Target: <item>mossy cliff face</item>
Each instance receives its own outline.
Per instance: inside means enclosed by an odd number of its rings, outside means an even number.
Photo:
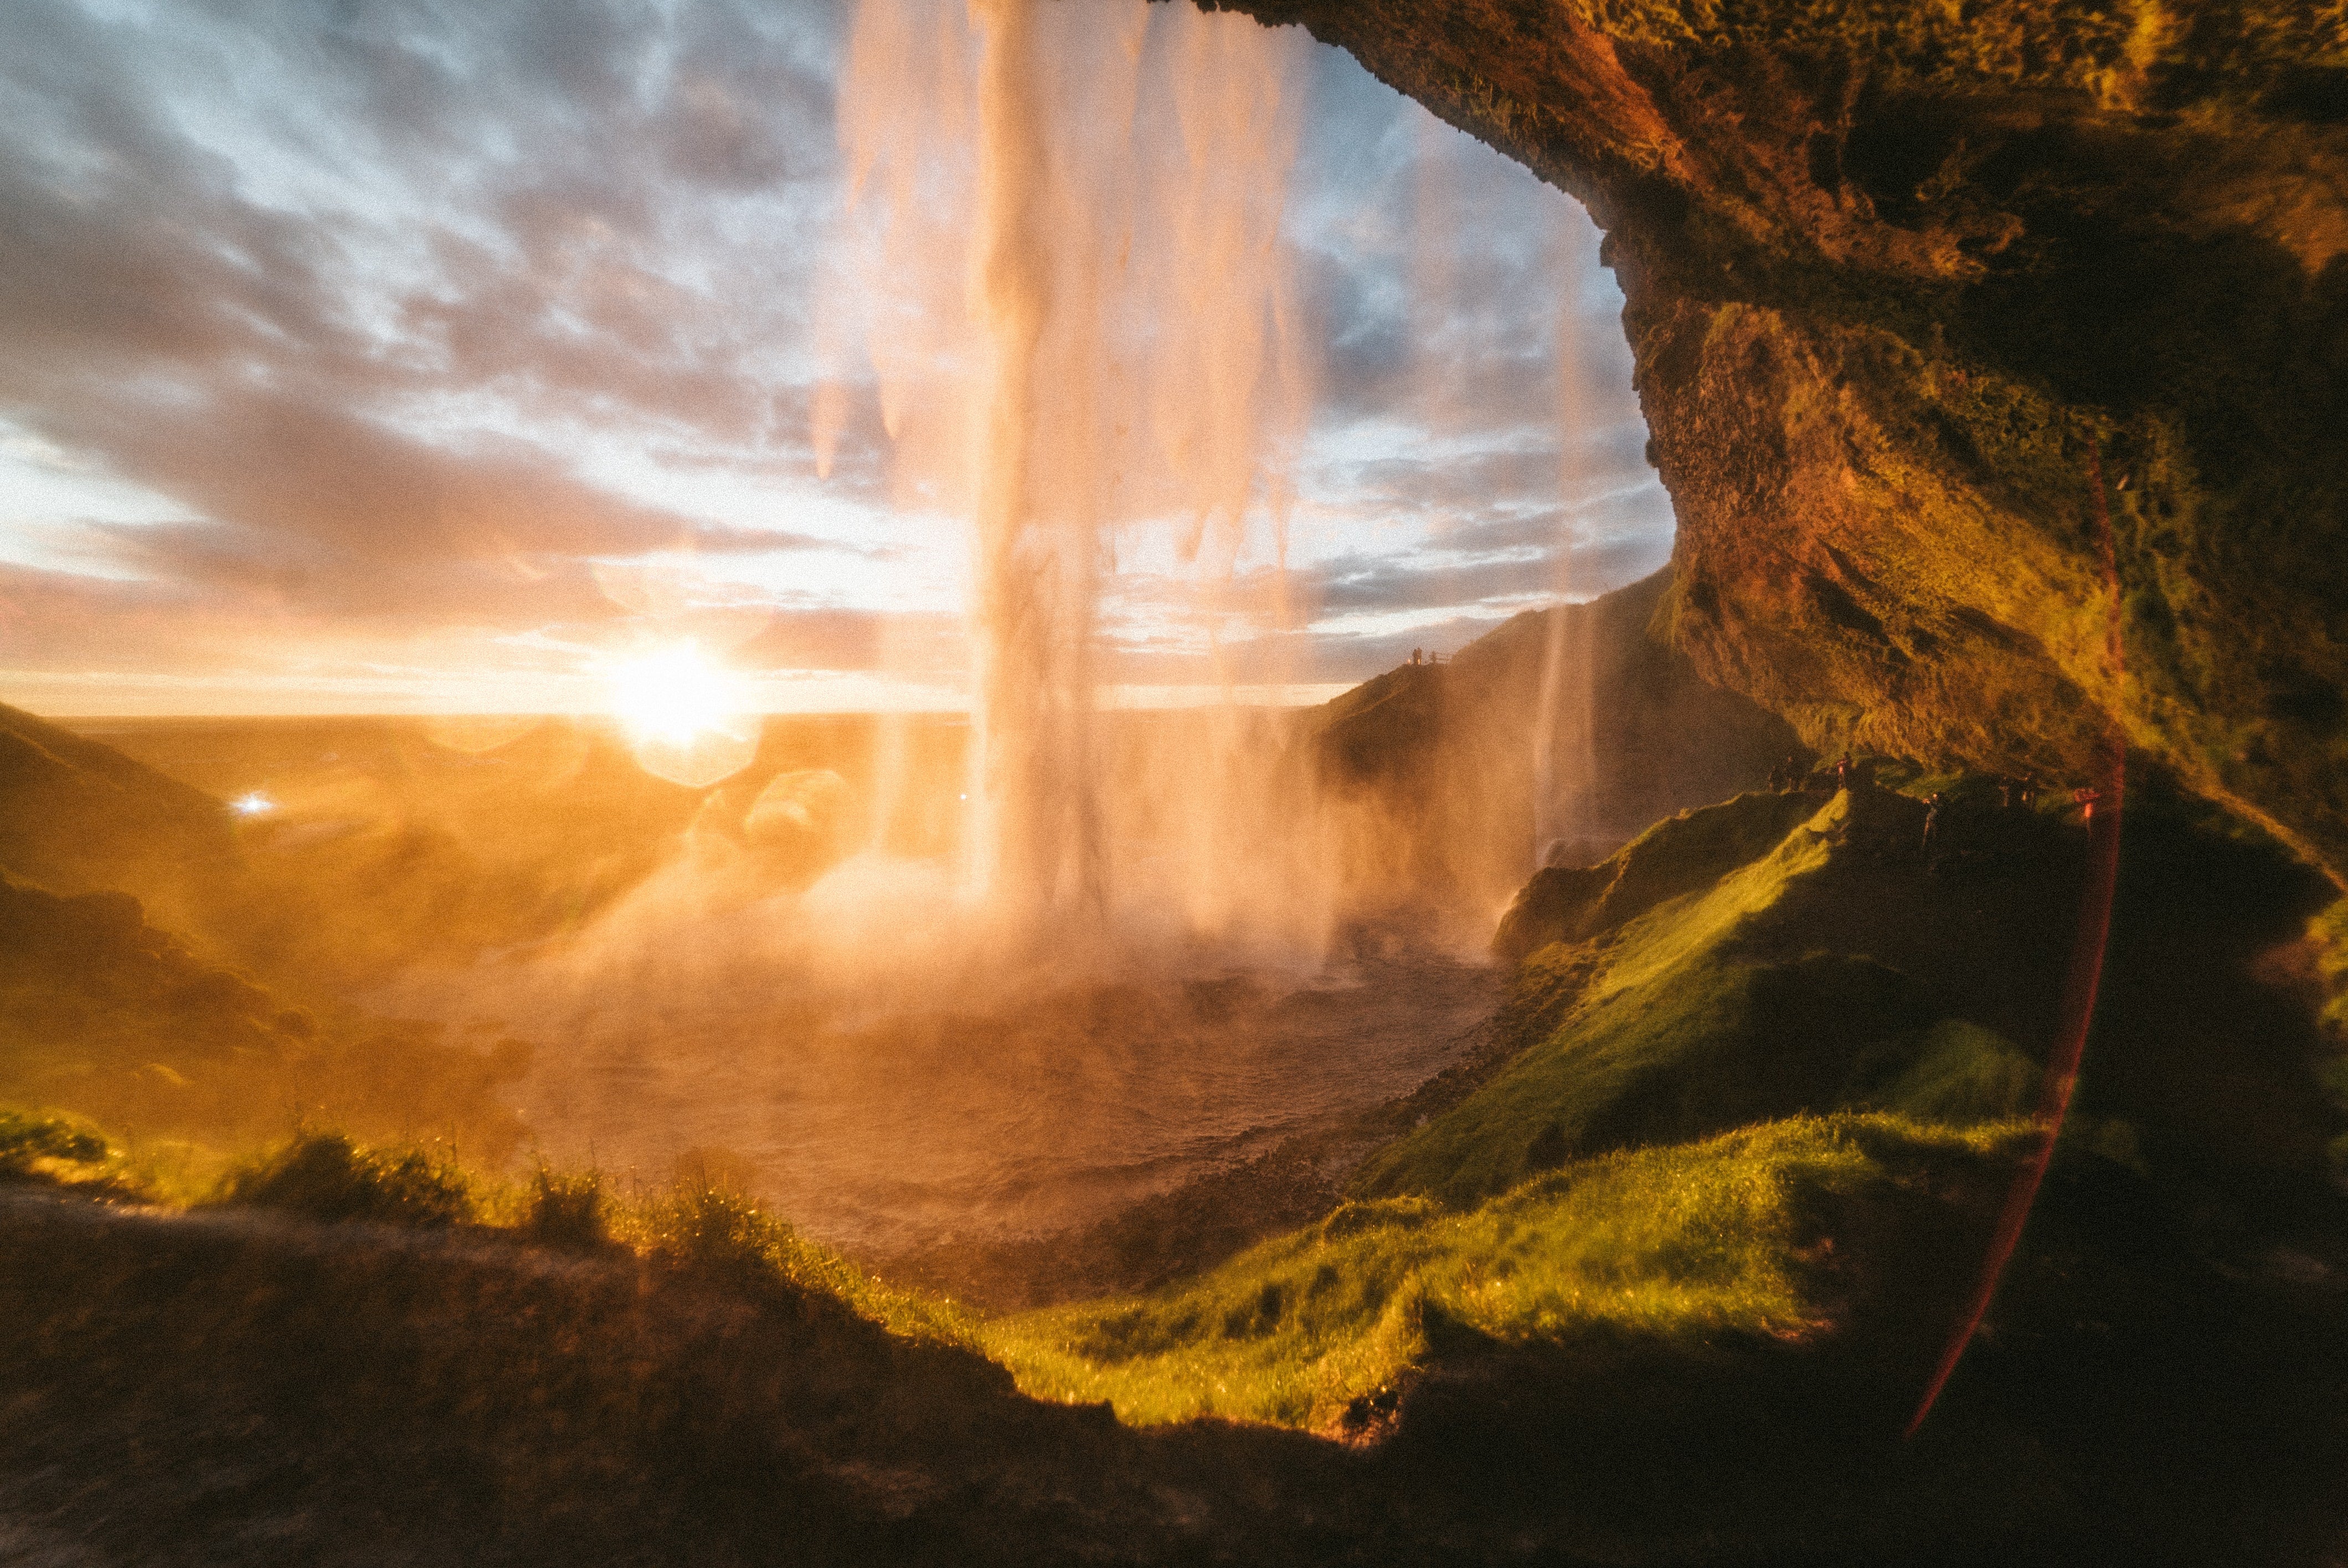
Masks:
[[[1961,6],[1699,5],[1688,0],[1239,0],[1265,23],[1301,23],[1398,88],[1582,200],[1607,232],[1657,461],[1680,518],[1671,634],[1706,676],[1780,711],[1820,750],[1847,744],[2009,771],[2077,777],[2119,739],[2160,754],[2194,787],[2267,824],[2338,879],[2348,867],[2348,15],[2337,3],[2087,5],[2008,0]]]

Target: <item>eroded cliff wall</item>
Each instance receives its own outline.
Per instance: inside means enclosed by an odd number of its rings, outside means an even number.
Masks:
[[[1653,449],[1680,518],[1669,634],[1705,676],[1775,708],[1820,751],[1849,744],[2061,778],[2120,740],[2162,755],[2190,785],[2262,822],[2340,881],[2348,861],[2348,7],[2330,3],[2086,5],[2029,0],[1830,7],[1654,0],[1231,0],[1268,24],[1301,23],[1399,89],[1583,200],[1607,233]]]

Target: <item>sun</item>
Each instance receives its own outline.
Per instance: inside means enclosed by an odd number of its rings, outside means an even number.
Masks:
[[[739,675],[710,659],[696,643],[687,640],[615,663],[610,670],[612,710],[634,742],[682,747],[709,736],[738,736],[746,726],[745,716],[751,704],[746,683]]]
[[[697,643],[685,640],[607,665],[611,709],[627,734],[637,764],[656,776],[692,789],[705,788],[733,775],[756,759],[763,725],[752,707],[752,693],[746,678],[708,657]]]

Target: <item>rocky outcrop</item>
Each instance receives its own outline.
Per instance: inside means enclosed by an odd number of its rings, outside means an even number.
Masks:
[[[1302,23],[1391,84],[1588,203],[1621,283],[1653,451],[1680,518],[1669,635],[1704,674],[1781,712],[1820,751],[1849,745],[2009,772],[2081,773],[2116,742],[2155,752],[2195,789],[2263,824],[2339,881],[2348,866],[2348,25],[2336,4],[2059,6],[2010,0],[1962,6],[1518,3],[1508,0],[1235,0],[1265,23]]]

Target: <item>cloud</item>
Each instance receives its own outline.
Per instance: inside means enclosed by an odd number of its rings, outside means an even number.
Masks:
[[[200,13],[142,27],[34,0],[0,85],[0,396],[29,428],[182,504],[203,521],[98,530],[120,566],[191,585],[255,591],[318,615],[526,617],[585,613],[584,559],[690,546],[718,550],[819,548],[835,542],[788,530],[716,527],[590,483],[541,437],[435,428],[434,410],[468,395],[640,435],[654,428],[687,455],[804,469],[805,392],[759,370],[774,323],[721,276],[679,277],[682,231],[711,223],[710,193],[771,192],[829,169],[829,88],[814,67],[767,47],[748,11],[701,6],[666,28],[635,8],[486,7],[449,37],[438,12],[388,5],[317,30],[289,12]],[[187,129],[191,116],[233,114],[235,103],[173,98],[187,50],[236,73],[287,73],[330,111],[300,125],[232,124],[211,139],[288,162],[372,152],[361,188],[323,212],[263,202],[237,159]],[[475,192],[404,248],[386,238],[438,182]],[[843,477],[875,492],[881,439],[869,416],[846,432]]]
[[[698,0],[671,8],[573,0],[452,8],[427,0],[322,8],[298,0],[207,1],[151,10],[20,0],[0,62],[0,418],[69,459],[158,498],[151,520],[77,522],[67,512],[0,528],[0,559],[69,559],[83,569],[0,575],[0,668],[294,669],[369,650],[494,664],[550,627],[572,642],[631,623],[597,582],[598,563],[654,556],[824,559],[813,603],[773,590],[756,656],[778,668],[948,667],[961,642],[931,605],[957,546],[892,512],[891,452],[872,386],[850,368],[830,477],[819,486],[808,431],[823,365],[816,314],[840,195],[834,76],[847,11],[824,0]],[[1553,582],[1569,522],[1653,559],[1670,520],[1653,503],[1614,298],[1597,286],[1587,221],[1526,173],[1433,123],[1334,50],[1313,51],[1314,108],[1294,178],[1288,231],[1322,397],[1301,487],[1326,537],[1300,554],[1294,596],[1331,615],[1495,603]],[[1339,660],[1366,656],[1361,634],[1339,628],[1296,633]],[[1157,589],[1137,581],[1117,601],[1146,620]]]

